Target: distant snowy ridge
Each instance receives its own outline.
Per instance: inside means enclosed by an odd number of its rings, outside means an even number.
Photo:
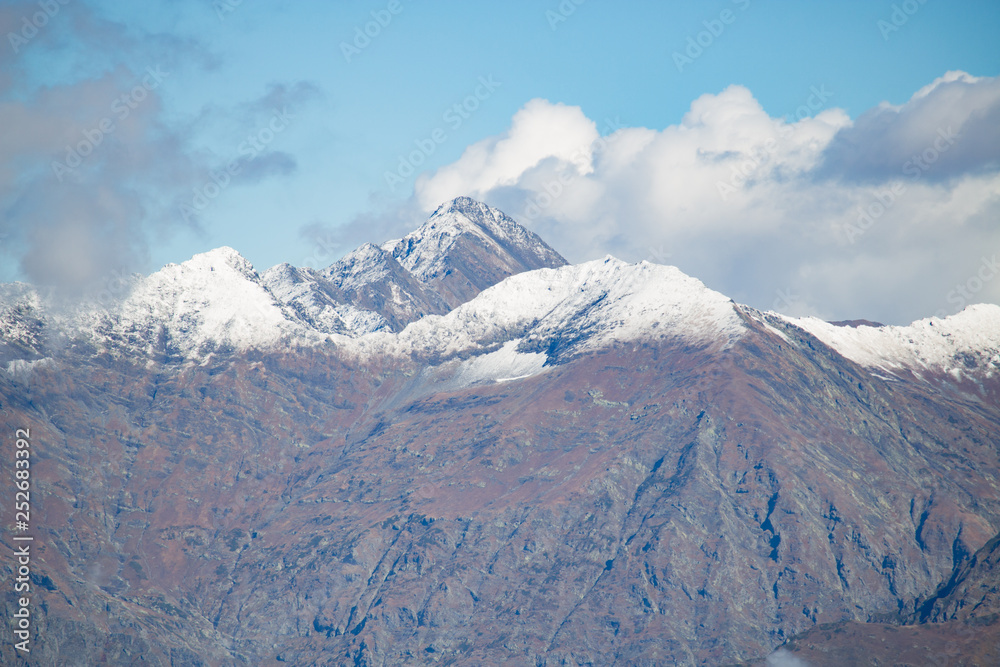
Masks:
[[[1000,373],[1000,306],[989,304],[977,304],[947,318],[935,317],[919,320],[907,326],[839,326],[814,318],[795,318],[779,316],[786,321],[805,330],[844,356],[861,365],[890,372],[901,369],[947,372],[960,381],[972,368],[989,378]]]
[[[461,196],[440,206],[419,229],[384,247],[366,243],[322,271],[281,264],[260,275],[236,250],[225,247],[202,253],[179,265],[169,265],[149,276],[131,278],[123,302],[55,305],[29,285],[0,285],[0,359],[30,359],[42,356],[52,334],[92,344],[98,350],[132,350],[154,355],[201,357],[214,350],[258,348],[331,342],[344,348],[351,339],[377,331],[394,332],[429,314],[443,314],[511,275],[537,268],[566,265],[565,260],[536,236],[500,211]]]

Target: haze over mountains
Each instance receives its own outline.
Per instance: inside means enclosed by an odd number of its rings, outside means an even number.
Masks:
[[[1000,307],[985,304],[904,327],[844,326],[762,312],[736,303],[672,267],[607,258],[574,266],[504,213],[464,197],[444,204],[417,230],[397,241],[363,246],[323,271],[279,265],[260,274],[233,249],[221,248],[134,280],[127,295],[114,305],[60,309],[27,285],[4,285],[0,306],[0,419],[9,432],[30,425],[38,443],[33,463],[38,637],[32,664],[133,664],[140,654],[151,664],[719,664],[752,662],[800,632],[891,619],[933,643],[941,622],[980,629],[966,637],[978,655],[995,656],[996,636],[995,536],[1000,532]],[[818,665],[838,650],[831,632],[787,646]],[[0,565],[9,576],[14,558],[7,552]],[[896,650],[883,640],[868,655]]]

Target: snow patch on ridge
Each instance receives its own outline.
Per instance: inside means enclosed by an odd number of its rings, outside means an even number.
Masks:
[[[454,379],[463,386],[471,386],[476,384],[509,381],[528,378],[543,372],[547,358],[545,354],[529,352],[521,352],[517,350],[520,340],[507,341],[499,350],[462,361]]]
[[[424,369],[416,386],[426,392],[455,391],[469,387],[487,385],[525,379],[541,374],[551,369],[546,367],[547,354],[518,351],[520,338],[503,343],[498,349],[462,360],[453,359]]]
[[[323,279],[316,271],[306,268],[297,268],[287,264],[280,264],[267,270],[261,277],[262,284],[275,298],[278,303],[298,315],[308,325],[322,333],[347,333],[357,335],[385,329],[388,323],[379,313],[335,301],[324,288]]]
[[[346,255],[324,271],[327,278],[339,278],[338,283],[343,290],[356,289],[364,286],[390,277],[389,263],[392,259],[391,254],[382,248],[370,243],[366,243]]]
[[[52,358],[46,357],[41,359],[31,360],[20,359],[9,361],[3,368],[6,374],[17,381],[26,382],[30,377],[35,368],[43,368],[53,363]]]

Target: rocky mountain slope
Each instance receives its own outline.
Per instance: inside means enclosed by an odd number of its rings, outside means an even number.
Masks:
[[[780,662],[817,667],[838,667],[842,665],[914,665],[971,666],[1000,664],[1000,577],[997,572],[1000,555],[1000,535],[997,535],[955,569],[936,591],[925,599],[917,599],[915,612],[892,615],[870,623],[844,622],[818,625],[792,638],[771,657],[771,664]]]
[[[983,621],[995,621],[1000,614],[1000,535],[996,535],[952,573],[952,576],[936,591],[926,599],[918,601],[917,610],[909,619],[913,622],[937,622],[959,620],[968,622]]]
[[[1000,375],[1000,307],[984,306],[906,327],[840,327],[764,313],[735,303],[671,267],[607,259],[570,266],[500,213],[464,198],[443,207],[417,232],[395,243],[364,247],[322,273],[280,266],[260,276],[235,251],[221,248],[138,281],[126,300],[112,309],[60,314],[26,288],[8,286],[0,319],[5,371],[0,374],[0,420],[4,432],[32,428],[35,648],[27,664],[252,664],[391,665],[731,664],[751,661],[804,632],[861,625],[891,615],[964,622],[956,614],[990,598],[991,539],[1000,531]],[[4,541],[0,569],[9,582],[15,558]],[[18,602],[9,588],[0,599],[10,613]],[[13,661],[13,648],[4,636],[0,656]]]

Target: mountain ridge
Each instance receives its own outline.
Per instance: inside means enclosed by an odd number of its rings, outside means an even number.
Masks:
[[[422,232],[448,276],[434,268],[419,281],[390,251],[421,247],[412,242],[363,246],[331,273],[282,265],[260,274],[232,249],[220,248],[137,281],[121,306],[72,314],[48,313],[39,294],[15,286],[0,319],[0,429],[30,428],[37,449],[32,465],[36,558],[31,583],[39,640],[28,664],[214,664],[717,664],[741,663],[827,624],[861,624],[888,612],[950,618],[993,596],[987,584],[997,551],[990,541],[1000,530],[999,406],[993,305],[907,328],[844,331],[740,305],[673,267],[613,259],[520,271],[480,290],[474,282],[513,268],[486,263],[498,243],[470,226],[498,219],[469,200],[439,210]],[[13,577],[11,547],[0,543],[0,573]],[[437,284],[446,287],[437,306],[426,300]],[[11,646],[0,641],[0,660],[14,659]],[[18,603],[8,594],[0,600],[10,614]]]

